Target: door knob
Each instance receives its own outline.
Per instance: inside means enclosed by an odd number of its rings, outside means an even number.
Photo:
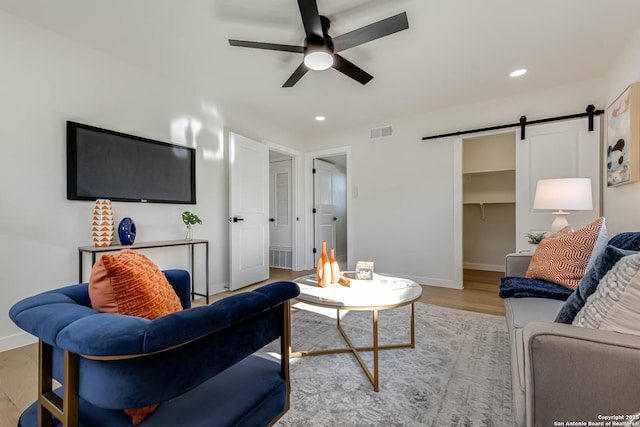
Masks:
[[[269,221],[271,222],[275,222],[275,219],[274,218],[270,218]]]
[[[244,218],[238,217],[234,217],[229,219],[231,221],[229,222],[234,222],[234,223],[242,221],[244,221]]]

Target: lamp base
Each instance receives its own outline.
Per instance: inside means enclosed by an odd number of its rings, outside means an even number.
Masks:
[[[568,226],[573,230],[570,226],[566,218],[570,213],[562,210],[560,210],[552,213],[555,217],[555,218],[551,226],[552,233],[555,233]]]

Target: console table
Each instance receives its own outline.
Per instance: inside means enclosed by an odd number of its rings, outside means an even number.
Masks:
[[[189,240],[177,240],[150,242],[146,242],[134,243],[130,245],[113,245],[105,247],[87,246],[78,247],[79,255],[79,282],[83,282],[83,261],[85,253],[91,253],[92,265],[96,262],[97,254],[107,252],[113,252],[125,249],[137,249],[160,248],[182,246],[186,246],[190,247],[189,269],[191,276],[191,295],[193,300],[195,295],[206,297],[206,304],[209,304],[209,241],[200,239],[191,239]],[[206,294],[196,293],[194,289],[194,247],[201,244],[205,246],[205,284]]]

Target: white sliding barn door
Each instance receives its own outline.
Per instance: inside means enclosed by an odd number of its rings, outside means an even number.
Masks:
[[[269,153],[266,145],[231,132],[229,138],[230,152],[229,156],[230,256],[230,289],[234,290],[269,278],[269,265],[268,261],[269,243]]]
[[[529,246],[526,240],[525,233],[546,231],[550,233],[551,224],[554,218],[551,211],[533,210],[533,202],[538,179],[579,177],[592,179],[593,211],[573,212],[567,217],[572,228],[577,229],[591,222],[600,216],[600,199],[601,195],[600,172],[600,120],[594,120],[594,130],[589,132],[587,118],[527,126],[525,140],[520,140],[520,131],[516,132],[516,251],[528,250]]]

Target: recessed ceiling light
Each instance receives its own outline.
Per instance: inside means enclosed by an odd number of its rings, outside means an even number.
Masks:
[[[320,116],[316,116],[315,119],[317,121],[324,121],[326,118],[324,116],[318,115]]]
[[[526,72],[527,74],[527,69],[518,69],[513,71],[509,74],[510,76],[511,77],[518,77],[524,75]]]

